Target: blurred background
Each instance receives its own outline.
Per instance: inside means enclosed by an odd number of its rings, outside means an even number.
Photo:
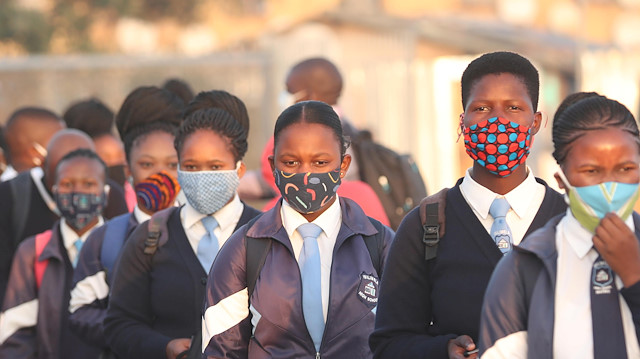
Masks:
[[[472,162],[465,154],[462,141],[456,143],[459,115],[462,111],[459,79],[468,62],[482,53],[500,50],[517,51],[530,59],[541,72],[541,110],[550,123],[536,136],[530,163],[538,175],[552,184],[555,163],[551,156],[550,121],[559,102],[570,92],[594,90],[625,104],[637,117],[640,110],[640,0],[214,0],[0,0],[0,123],[4,123],[11,112],[22,105],[40,105],[61,113],[70,103],[93,96],[102,100],[116,112],[127,94],[138,85],[161,85],[167,78],[178,77],[188,82],[195,91],[225,89],[246,102],[251,118],[250,146],[246,159],[249,168],[258,168],[261,150],[272,133],[275,120],[283,106],[278,102],[289,67],[304,58],[321,55],[336,63],[344,77],[345,86],[340,102],[346,116],[360,129],[370,129],[378,141],[399,152],[414,155],[430,192],[452,184]]]

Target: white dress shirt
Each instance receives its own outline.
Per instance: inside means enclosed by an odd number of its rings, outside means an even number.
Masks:
[[[555,295],[554,331],[553,344],[553,353],[555,358],[581,358],[588,359],[593,358],[593,343],[590,288],[592,268],[593,264],[598,256],[597,252],[593,249],[592,234],[581,225],[567,208],[567,214],[558,224],[556,228],[556,245],[558,253]],[[636,337],[635,328],[630,310],[623,297],[619,295],[628,358],[640,358],[640,349]],[[631,230],[635,230],[631,215],[625,222]],[[615,282],[618,289],[623,288],[623,283],[617,275]]]
[[[212,215],[219,224],[213,231],[216,236],[219,244],[220,249],[226,241],[231,235],[236,227],[242,214],[244,206],[236,193],[232,200]],[[199,242],[207,232],[201,221],[206,215],[199,212],[187,202],[180,210],[180,219],[188,240],[196,256]],[[210,270],[206,267],[205,272]]]
[[[147,214],[140,209],[138,204],[136,204],[133,211],[133,215],[137,222],[140,224],[150,219],[152,215]]]
[[[18,172],[10,165],[8,165],[0,177],[0,182],[8,181],[9,180],[15,178],[18,174]]]
[[[60,230],[64,246],[66,248],[69,259],[73,264],[79,253],[75,245],[76,240],[80,239],[84,245],[87,238],[91,233],[93,229],[97,228],[103,225],[104,223],[103,217],[99,215],[97,224],[95,225],[81,236],[80,236],[67,224],[65,219],[61,217],[60,224]]]
[[[491,205],[496,197],[505,197],[511,207],[508,212],[505,219],[512,233],[513,244],[517,246],[521,242],[534,219],[543,201],[545,193],[545,186],[537,182],[531,170],[527,167],[528,174],[525,180],[515,188],[503,196],[496,193],[481,185],[472,178],[470,172],[469,168],[461,184],[460,189],[464,198],[471,208],[478,219],[489,234],[493,223],[493,217],[488,213]]]
[[[330,281],[333,252],[342,221],[342,215],[339,200],[336,195],[334,203],[312,222],[320,227],[322,231],[318,237],[318,241],[321,264],[321,289],[323,312],[324,318],[326,323],[329,301]],[[284,227],[291,243],[296,260],[298,260],[303,246],[303,239],[296,229],[301,225],[308,222],[301,214],[294,209],[284,200],[282,200],[281,215]]]

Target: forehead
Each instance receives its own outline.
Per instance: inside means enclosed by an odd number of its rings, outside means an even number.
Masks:
[[[98,180],[104,180],[105,175],[104,168],[97,160],[85,157],[75,157],[59,163],[56,173],[56,179],[58,180],[69,178],[88,178]]]
[[[587,161],[596,161],[600,158],[622,160],[626,160],[625,156],[635,156],[640,154],[640,139],[629,133],[619,128],[607,128],[598,130],[586,131],[569,146],[566,161],[576,161],[580,162]]]
[[[304,148],[304,149],[315,148],[319,150],[322,149],[337,147],[339,149],[340,144],[337,138],[337,135],[332,128],[324,124],[303,122],[299,122],[290,125],[281,130],[277,135],[275,139],[275,150],[281,149],[291,151]]]

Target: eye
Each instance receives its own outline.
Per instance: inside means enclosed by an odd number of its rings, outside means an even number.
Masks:
[[[297,165],[298,165],[298,161],[291,160],[289,161],[282,161],[283,165],[287,166],[288,167],[293,167]]]
[[[477,106],[474,110],[474,111],[478,112],[482,112],[487,111],[490,109],[486,106]]]
[[[140,161],[139,166],[144,169],[149,169],[153,167],[153,164],[150,162],[146,162],[147,161],[143,162],[141,162]]]
[[[173,170],[176,169],[177,169],[178,165],[178,162],[172,162],[168,164],[168,167]]]
[[[223,166],[218,164],[215,164],[211,166],[211,170],[217,171],[218,170],[222,169]]]
[[[330,162],[328,161],[324,160],[320,160],[315,162],[316,166],[325,166]]]
[[[512,105],[514,106],[509,106],[509,108],[508,109],[512,111],[516,111],[521,110],[523,109],[518,106]]]
[[[198,166],[197,165],[189,164],[185,164],[187,165],[183,165],[182,168],[187,171],[196,171],[198,170]]]

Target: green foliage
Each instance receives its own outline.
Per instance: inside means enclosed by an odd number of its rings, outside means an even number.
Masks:
[[[29,53],[43,53],[48,50],[52,32],[52,28],[49,22],[42,13],[35,11],[16,8],[12,2],[4,1],[0,3],[0,40],[3,41],[11,40],[25,48]]]

